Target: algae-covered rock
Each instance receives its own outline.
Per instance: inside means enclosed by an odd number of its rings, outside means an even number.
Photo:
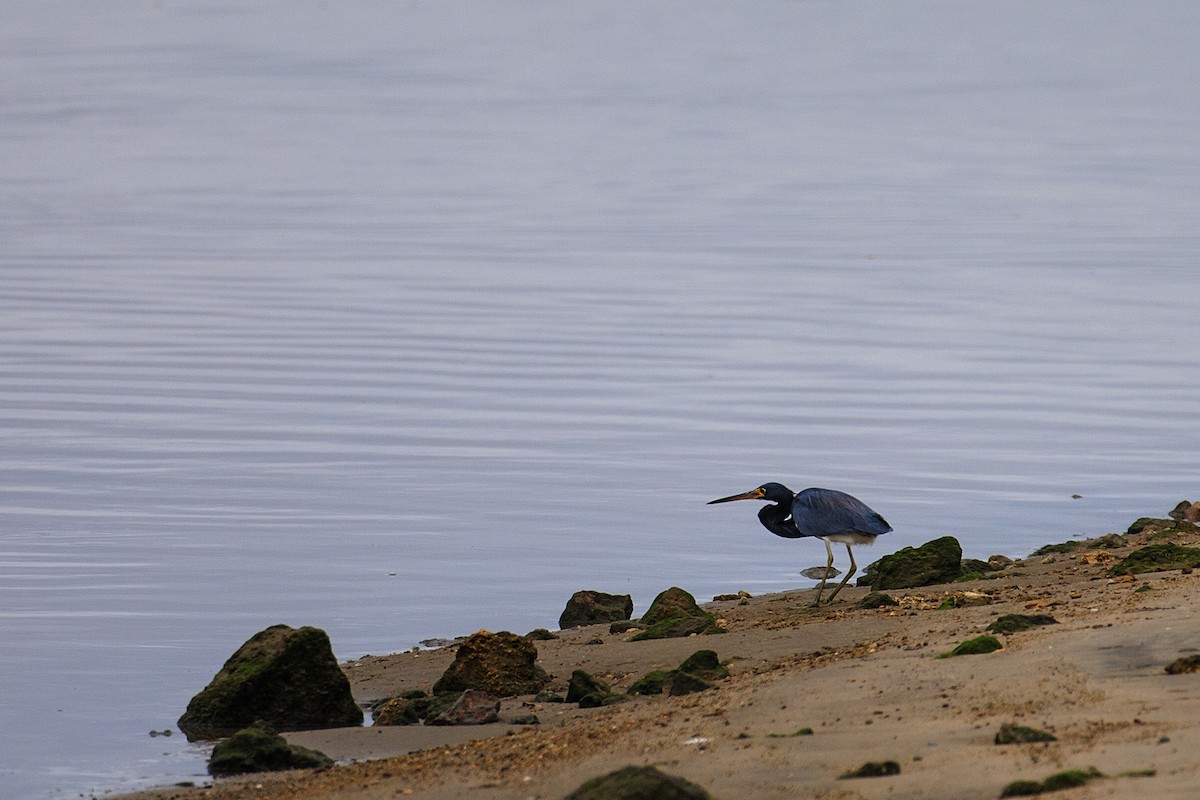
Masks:
[[[867,762],[858,768],[847,772],[840,776],[841,779],[847,779],[890,776],[900,774],[901,770],[899,762],[889,760],[880,762]]]
[[[363,713],[352,697],[349,681],[339,667],[325,631],[312,627],[292,628],[285,625],[276,625],[255,634],[228,659],[206,688],[192,698],[177,724],[190,741],[213,739],[230,735],[261,720],[278,730],[301,730],[362,725]]]
[[[860,585],[869,585],[873,591],[915,587],[952,582],[963,574],[961,545],[953,536],[945,536],[926,543],[916,548],[906,547],[895,553],[883,557],[869,568]]]
[[[1169,674],[1183,674],[1200,672],[1200,655],[1192,655],[1183,657],[1177,659],[1165,667],[1165,671]]]
[[[883,607],[898,606],[899,602],[888,594],[881,592],[871,592],[864,597],[859,601],[858,606],[865,609],[875,609]]]
[[[604,706],[604,699],[612,694],[610,686],[605,682],[580,669],[575,669],[569,681],[566,697],[566,703],[579,703],[582,708]]]
[[[1200,548],[1187,547],[1169,543],[1160,543],[1139,548],[1108,570],[1107,575],[1112,576],[1143,573],[1195,567],[1200,566]]]
[[[630,619],[633,609],[633,603],[631,595],[614,595],[592,590],[584,590],[573,593],[559,619],[559,629],[564,629],[586,625],[611,622]]]
[[[537,647],[528,639],[506,631],[495,633],[480,630],[462,642],[458,648],[454,661],[434,685],[433,692],[437,694],[475,689],[500,697],[537,693],[549,683],[550,677],[536,663]]]
[[[1049,544],[1039,548],[1033,552],[1031,556],[1042,556],[1056,554],[1064,554],[1082,550],[1112,549],[1126,546],[1128,542],[1119,534],[1107,534],[1102,536],[1084,540],[1070,540],[1059,543]]]
[[[1031,629],[1040,626],[1059,623],[1053,616],[1044,614],[1029,615],[1019,614],[1007,614],[1000,617],[988,626],[987,631],[992,633],[1007,634]]]
[[[1189,533],[1193,532],[1197,529],[1194,524],[1181,516],[1179,519],[1169,518],[1154,518],[1150,517],[1140,518],[1130,525],[1127,531],[1127,535]]]
[[[715,687],[713,683],[729,676],[728,668],[721,664],[714,650],[699,650],[687,658],[678,668],[671,670],[654,670],[633,683],[626,692],[630,694],[653,695],[661,694],[665,688],[670,687],[670,695],[678,695]]]
[[[331,766],[335,762],[322,753],[288,743],[283,737],[266,725],[249,727],[238,731],[215,745],[208,764],[208,770],[211,775],[221,777],[249,773]]]
[[[1035,796],[1043,793],[1043,787],[1041,782],[1029,780],[1017,780],[1006,785],[1002,790],[1000,797],[1003,798],[1016,797]]]
[[[668,694],[672,696],[679,696],[704,691],[715,688],[713,683],[697,675],[677,669],[672,677]]]
[[[940,658],[989,653],[1002,649],[1003,645],[996,637],[988,635],[968,639],[947,653],[941,655]]]
[[[1043,792],[1053,792],[1081,786],[1095,779],[1104,777],[1102,773],[1092,766],[1085,770],[1069,770],[1051,775],[1041,782]]]
[[[684,779],[666,774],[651,766],[630,766],[587,781],[564,798],[564,800],[716,800],[702,788]]]
[[[645,615],[641,618],[640,625],[645,629],[631,638],[633,642],[654,639],[683,637],[695,634],[707,634],[722,633],[723,629],[717,624],[715,616],[700,609],[692,595],[681,588],[672,587],[658,595]]]
[[[715,651],[707,649],[697,651],[690,656],[678,667],[678,671],[692,674],[709,681],[721,680],[730,676],[727,668],[721,664]]]
[[[676,670],[654,670],[634,682],[627,690],[627,694],[650,695],[660,695],[673,679]]]
[[[1057,737],[1046,731],[1012,723],[1003,723],[994,738],[994,744],[999,745],[1048,742],[1057,741]]]

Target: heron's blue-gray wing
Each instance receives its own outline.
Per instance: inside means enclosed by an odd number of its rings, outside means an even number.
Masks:
[[[811,488],[798,493],[793,500],[792,513],[792,524],[806,535],[820,537],[857,532],[872,535],[879,535],[893,530],[884,518],[864,503],[851,495],[835,490]]]

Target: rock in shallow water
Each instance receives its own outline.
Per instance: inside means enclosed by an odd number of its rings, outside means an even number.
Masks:
[[[362,725],[364,714],[352,697],[348,679],[339,667],[325,631],[312,627],[293,628],[277,624],[254,635],[230,657],[205,689],[192,698],[178,725],[190,741],[213,739],[230,735],[262,720],[276,730],[302,730]]]
[[[221,777],[249,773],[331,766],[335,762],[322,753],[291,744],[268,726],[256,725],[241,730],[215,745],[208,764],[208,772],[214,776]]]

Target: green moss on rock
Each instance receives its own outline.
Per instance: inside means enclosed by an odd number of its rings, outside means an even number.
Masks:
[[[253,726],[238,731],[215,745],[208,764],[208,772],[214,776],[221,777],[249,773],[330,766],[335,762],[322,753],[290,744],[280,735],[266,726]]]
[[[300,730],[362,725],[363,713],[352,697],[349,681],[339,667],[325,632],[312,626],[295,629],[285,625],[276,625],[255,634],[230,657],[205,689],[192,698],[177,724],[190,741],[213,739],[230,735],[261,720],[278,730]]]
[[[587,781],[563,800],[716,800],[702,788],[684,779],[666,774],[651,766],[630,766]]]
[[[869,585],[873,591],[914,587],[953,582],[963,574],[961,545],[954,537],[944,536],[926,543],[917,548],[906,547],[895,553],[885,556],[870,567],[860,584]]]
[[[1054,617],[1044,614],[1031,615],[1017,614],[1009,614],[999,617],[986,629],[992,633],[1007,634],[1031,629],[1036,627],[1059,623]]]
[[[670,683],[674,676],[675,670],[654,670],[634,682],[628,689],[626,693],[641,695],[660,695]]]
[[[1012,723],[1003,723],[994,738],[994,744],[999,745],[1049,742],[1057,741],[1057,737],[1046,731]]]
[[[986,635],[967,640],[939,658],[990,653],[1002,649],[1003,645],[995,636]]]
[[[1106,572],[1109,577],[1127,574],[1135,574],[1196,567],[1200,566],[1200,548],[1187,547],[1169,543],[1160,543],[1138,548]]]

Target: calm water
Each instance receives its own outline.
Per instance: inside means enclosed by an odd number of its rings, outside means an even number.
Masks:
[[[271,623],[325,627],[340,658],[405,649],[425,637],[553,625],[568,595],[580,587],[632,593],[639,610],[673,583],[704,596],[809,585],[797,572],[823,560],[820,544],[782,541],[760,529],[750,507],[705,508],[703,502],[771,480],[848,489],[881,511],[897,529],[863,559],[953,533],[971,556],[1024,555],[1042,543],[1114,530],[1200,493],[1197,475],[1200,199],[1200,5],[1119,2],[654,4],[202,2],[7,2],[0,14],[0,796],[64,798],[203,776],[204,751],[160,736],[241,641]]]

